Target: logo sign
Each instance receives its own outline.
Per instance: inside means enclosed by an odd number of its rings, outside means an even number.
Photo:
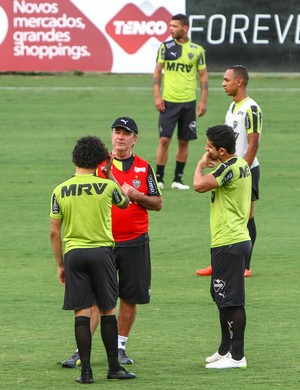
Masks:
[[[214,279],[213,282],[213,287],[215,292],[219,292],[219,291],[224,289],[225,285],[226,285],[224,281],[219,279]]]
[[[233,0],[221,1],[213,2],[209,0],[201,0],[201,6],[196,6],[197,0],[186,1],[186,11],[190,19],[190,31],[192,40],[206,48],[210,71],[224,71],[229,64],[243,64],[251,71],[268,71],[299,72],[300,52],[300,25],[299,0],[280,1],[268,0],[237,1]]]
[[[147,16],[140,8],[133,4],[127,4],[124,8],[119,11],[107,24],[105,29],[108,35],[128,54],[134,54],[152,37],[156,38],[161,42],[168,38],[169,34],[169,21],[172,16],[169,11],[162,7],[156,10],[151,16]]]
[[[67,71],[78,69],[85,71],[110,71],[112,64],[112,51],[106,37],[68,0],[61,1],[43,0],[30,1],[20,0],[0,0],[0,50],[0,70],[17,71]]]
[[[169,38],[169,23],[172,15],[179,13],[185,13],[186,5],[186,0],[128,0],[114,0],[106,4],[102,1],[72,0],[0,0],[0,71],[49,72],[60,72],[76,70],[86,72],[143,73],[153,73],[158,48],[161,42]]]

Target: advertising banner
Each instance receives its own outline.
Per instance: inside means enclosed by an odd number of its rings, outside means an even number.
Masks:
[[[82,71],[134,73],[149,73],[154,70],[156,55],[159,44],[169,37],[169,22],[173,13],[185,13],[185,0],[167,0],[135,1],[113,0],[108,1],[98,0],[0,0],[0,71],[26,71],[49,72],[78,70]]]
[[[197,43],[202,44],[207,53],[207,62],[210,70],[223,71],[228,65],[237,64],[243,64],[253,71],[268,72],[272,71],[291,72],[300,72],[300,0],[292,0],[277,1],[271,0],[239,0],[225,0],[186,1],[186,12],[190,18],[190,31],[192,39]]]
[[[228,65],[240,63],[245,65],[250,71],[267,71],[300,72],[300,25],[299,0],[276,1],[272,0],[240,0],[213,0],[111,0],[107,2],[103,0],[0,0],[0,72],[66,72],[70,71],[128,73],[153,73],[157,51],[160,43],[169,38],[169,24],[171,16],[177,13],[189,14],[191,39],[205,48],[208,71],[223,71]]]

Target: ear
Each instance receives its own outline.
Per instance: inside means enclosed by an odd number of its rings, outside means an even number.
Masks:
[[[189,26],[185,25],[184,24],[183,28],[186,34],[188,32],[189,28]]]
[[[243,85],[244,81],[242,78],[238,78],[237,81],[237,83],[239,87]]]
[[[221,156],[222,156],[227,153],[226,149],[222,147],[220,147],[218,151],[220,155]]]

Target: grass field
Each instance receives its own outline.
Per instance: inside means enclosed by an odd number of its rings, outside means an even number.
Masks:
[[[251,75],[248,93],[261,105],[264,113],[264,127],[259,156],[261,167],[261,198],[256,207],[256,218],[258,233],[252,264],[253,277],[246,281],[247,307],[247,322],[245,351],[248,363],[247,370],[205,370],[204,358],[216,350],[219,342],[219,329],[217,311],[209,296],[209,278],[196,277],[195,270],[209,264],[209,195],[186,191],[163,190],[164,206],[160,213],[151,212],[150,227],[153,275],[151,305],[139,306],[137,319],[128,343],[128,353],[136,362],[133,371],[138,375],[135,381],[107,382],[106,377],[106,359],[99,333],[94,337],[92,359],[95,381],[94,388],[163,390],[203,389],[207,390],[252,389],[300,389],[300,352],[299,301],[296,297],[299,272],[300,191],[299,156],[300,135],[299,128],[299,109],[300,75]],[[0,253],[1,327],[0,337],[1,389],[73,389],[80,370],[61,369],[59,363],[73,352],[75,345],[73,330],[73,313],[62,311],[63,288],[59,284],[49,238],[49,207],[51,191],[55,185],[72,174],[71,152],[76,140],[83,135],[99,135],[110,148],[110,126],[116,117],[126,115],[135,117],[140,129],[140,137],[134,151],[154,164],[157,141],[157,114],[154,108],[150,75],[97,75],[15,76],[1,75],[0,79],[1,195],[1,242]],[[231,99],[225,95],[221,87],[222,75],[210,75],[210,90],[207,115],[198,121],[198,141],[192,142],[184,179],[191,186],[195,165],[203,153],[206,127],[222,123]],[[170,186],[173,174],[176,139],[172,143],[166,173],[166,185]]]

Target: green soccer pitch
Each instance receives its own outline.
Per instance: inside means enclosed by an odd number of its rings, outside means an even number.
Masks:
[[[174,168],[176,138],[172,140],[166,172],[163,209],[158,213],[150,212],[150,228],[153,276],[151,305],[138,306],[138,315],[128,342],[128,354],[137,362],[131,369],[138,377],[133,381],[107,383],[105,351],[98,331],[93,340],[92,364],[95,382],[93,386],[120,389],[172,390],[201,389],[209,390],[254,389],[300,389],[299,302],[296,297],[299,271],[300,192],[299,151],[300,140],[299,115],[300,75],[266,75],[250,73],[248,92],[261,106],[264,116],[263,132],[258,156],[261,166],[260,199],[256,206],[257,240],[252,261],[253,277],[246,280],[247,320],[245,346],[248,368],[244,370],[205,370],[205,357],[216,351],[220,335],[217,310],[210,297],[209,289],[210,279],[196,276],[195,271],[209,264],[209,195],[170,189]],[[49,209],[51,192],[55,185],[74,173],[71,152],[77,138],[86,135],[99,135],[110,149],[110,126],[118,116],[132,116],[139,124],[139,141],[133,150],[154,165],[158,136],[157,125],[158,115],[154,107],[151,75],[0,75],[1,199],[1,245],[0,249],[1,329],[0,335],[1,389],[73,389],[80,370],[62,369],[59,363],[73,353],[75,346],[72,312],[62,311],[63,289],[58,282],[57,271],[49,240]],[[191,143],[184,181],[192,186],[194,169],[204,150],[206,130],[209,126],[222,123],[231,100],[222,90],[222,74],[211,74],[207,115],[198,120],[198,140]]]

